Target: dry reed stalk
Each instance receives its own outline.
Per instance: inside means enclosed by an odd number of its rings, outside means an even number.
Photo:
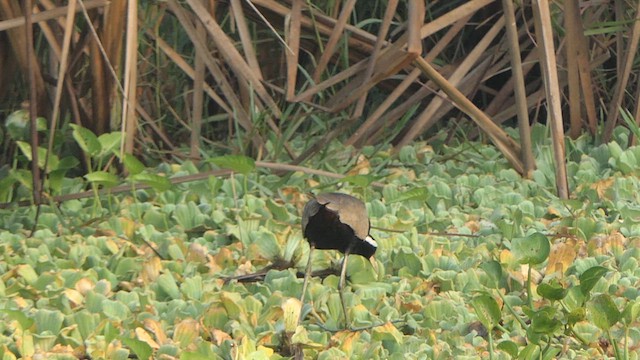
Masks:
[[[535,160],[533,156],[530,127],[526,99],[523,68],[520,55],[520,48],[516,23],[514,7],[511,0],[503,0],[502,2],[505,19],[505,25],[509,45],[512,74],[512,78],[514,81],[514,87],[520,138],[520,142],[522,150],[520,155],[524,166],[524,176],[530,179],[535,168]]]
[[[504,26],[504,19],[502,16],[478,43],[474,48],[465,58],[462,63],[458,65],[453,73],[447,81],[452,87],[457,87],[463,78],[481,58],[487,54],[486,50],[502,29]],[[412,125],[396,146],[403,147],[413,141],[422,133],[433,125],[438,120],[433,116],[444,101],[444,92],[441,92],[441,95],[433,98],[431,102],[426,108],[415,120]]]
[[[421,73],[420,68],[415,68],[407,75],[404,78],[392,91],[385,99],[357,129],[345,143],[347,145],[353,145],[358,143],[364,136],[368,134],[378,121],[384,114],[402,95],[410,86],[415,84]],[[471,16],[469,16],[454,23],[444,36],[438,42],[433,48],[428,51],[425,60],[429,62],[433,61],[446,47],[452,40],[466,25]],[[414,104],[425,96],[433,91],[420,91],[426,87],[422,86],[420,90],[412,95],[403,103],[395,108],[403,108],[405,112]],[[423,95],[416,99],[415,94],[423,93]]]
[[[344,29],[357,0],[347,0],[343,7],[337,20],[336,26],[332,30],[329,39],[323,49],[321,48],[322,55],[318,61],[312,77],[314,83],[318,83],[322,74],[326,68],[335,51],[337,44],[344,32]]]
[[[540,49],[542,71],[544,80],[547,103],[548,115],[554,153],[556,184],[559,199],[568,199],[569,193],[566,166],[566,161],[564,137],[563,122],[561,107],[561,99],[553,39],[552,24],[549,9],[549,4],[547,0],[533,0],[533,7],[536,35]]]
[[[68,9],[68,5],[66,6],[61,6],[48,10],[34,13],[32,17],[32,23],[38,23],[67,15]],[[10,29],[19,27],[25,25],[25,20],[24,16],[18,16],[1,21],[0,22],[0,31],[4,31]],[[85,0],[84,4],[87,9],[91,9],[103,7],[108,5],[110,1],[108,0]],[[76,7],[75,11],[78,12],[82,10]]]
[[[603,141],[606,142],[610,141],[619,116],[619,109],[623,102],[624,97],[629,79],[632,71],[633,63],[640,39],[640,1],[636,3],[636,8],[635,19],[630,38],[624,57],[622,73],[618,73],[618,79],[614,91],[614,95],[609,104],[603,137]]]
[[[522,163],[519,158],[520,146],[479,109],[457,89],[453,86],[439,73],[428,63],[420,57],[415,62],[419,66],[428,78],[434,81],[461,110],[468,114],[489,137],[512,165],[516,171],[522,174],[524,170]]]

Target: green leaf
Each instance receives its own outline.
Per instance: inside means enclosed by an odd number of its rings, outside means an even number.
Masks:
[[[537,294],[548,300],[554,300],[552,301],[562,300],[567,295],[568,289],[565,289],[561,284],[556,281],[553,281],[549,283],[543,283],[538,286],[537,290]]]
[[[580,284],[580,288],[582,292],[586,297],[589,293],[600,279],[610,270],[601,266],[595,266],[586,270],[581,274],[579,278]]]
[[[263,228],[259,229],[261,230],[253,231],[250,234],[251,241],[256,244],[259,250],[259,254],[267,260],[274,261],[281,258],[281,249],[274,234],[271,232]]]
[[[595,325],[601,329],[606,331],[616,324],[621,318],[621,314],[609,294],[599,294],[594,296],[592,300],[588,302],[587,307],[588,308],[590,317]]]
[[[138,173],[138,174],[131,176],[130,179],[135,182],[140,182],[151,187],[155,190],[159,192],[165,191],[170,189],[172,185],[171,181],[165,177],[156,174],[142,173]]]
[[[18,310],[0,309],[0,313],[5,314],[11,320],[17,321],[21,328],[21,330],[27,330],[33,325],[34,321],[30,318],[23,312]]]
[[[370,185],[375,179],[375,177],[371,175],[350,175],[341,179],[340,181],[355,185],[355,186],[366,187]]]
[[[499,342],[497,346],[497,349],[505,352],[511,356],[511,358],[516,359],[518,356],[518,345],[514,342],[510,340],[506,340]]]
[[[490,331],[499,323],[501,316],[501,312],[498,304],[496,300],[491,296],[487,294],[483,294],[475,297],[472,299],[471,304],[473,307],[480,322]]]
[[[584,307],[580,307],[573,310],[568,314],[568,323],[572,325],[582,321],[586,319],[586,310]]]
[[[34,317],[36,328],[36,333],[39,334],[47,333],[57,335],[60,331],[62,324],[64,320],[64,316],[61,312],[45,309],[38,309],[35,314]]]
[[[624,310],[622,314],[622,319],[625,323],[625,324],[629,325],[636,321],[640,315],[640,301],[636,300],[637,301],[632,301],[628,303]]]
[[[208,161],[222,168],[229,169],[242,174],[247,174],[253,171],[256,167],[254,159],[245,156],[239,155],[227,155],[225,156],[217,157],[209,159]]]
[[[30,144],[26,142],[21,141],[17,141],[16,143],[23,154],[29,161],[32,161],[32,148]],[[44,169],[46,158],[47,152],[46,148],[38,147],[38,166],[40,169]],[[47,172],[57,169],[59,164],[59,159],[57,155],[51,153],[47,166]]]
[[[88,129],[75,124],[70,124],[73,130],[72,134],[81,149],[92,157],[100,153],[101,149],[101,145],[96,135]]]
[[[479,267],[484,270],[491,280],[491,287],[497,288],[501,278],[502,278],[502,265],[498,262],[494,260],[483,262]]]
[[[531,324],[530,329],[537,334],[542,334],[551,336],[554,332],[561,328],[562,324],[559,320],[555,318],[555,309],[551,307],[545,307],[535,312],[531,319]]]
[[[119,301],[115,301],[107,299],[103,299],[102,302],[102,311],[106,317],[113,320],[122,321],[126,319],[130,316],[130,312],[127,306]]]
[[[144,360],[150,359],[153,353],[153,350],[150,345],[143,341],[135,339],[122,337],[121,339],[122,343],[131,349],[136,355],[138,359],[146,359]]]
[[[132,175],[136,175],[140,173],[146,169],[146,168],[142,162],[137,159],[134,155],[130,154],[124,154],[122,161],[126,170]]]
[[[429,196],[427,188],[423,187],[416,187],[405,192],[398,194],[394,199],[390,199],[386,202],[390,204],[398,202],[403,202],[411,200],[425,201]]]
[[[536,232],[524,238],[518,238],[513,240],[511,249],[514,255],[519,261],[520,263],[532,265],[540,264],[548,258],[550,250],[550,243],[546,236],[542,233]]]
[[[98,138],[101,148],[100,156],[108,155],[112,153],[116,155],[118,154],[122,139],[122,133],[118,131],[109,133],[101,134]]]
[[[89,182],[109,188],[118,185],[119,181],[118,177],[116,175],[109,173],[105,171],[95,171],[90,173],[89,173],[84,176]]]
[[[156,280],[160,288],[165,293],[172,299],[179,299],[182,297],[180,291],[174,278],[170,272],[168,272],[160,275]]]

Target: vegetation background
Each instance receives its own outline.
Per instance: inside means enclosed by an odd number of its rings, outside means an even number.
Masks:
[[[420,1],[186,0],[148,1],[100,0],[1,0],[0,9],[0,226],[2,317],[0,349],[3,359],[43,356],[65,358],[266,358],[295,357],[340,358],[450,357],[547,358],[638,358],[638,233],[639,98],[637,49],[640,38],[640,3],[632,1]],[[380,246],[379,273],[358,260],[349,265],[352,313],[357,331],[339,330],[340,308],[335,290],[336,276],[326,274],[310,288],[311,304],[296,303],[301,286],[296,269],[304,268],[308,248],[300,236],[298,215],[310,193],[329,189],[351,192],[366,200]],[[266,269],[255,283],[227,279]],[[327,268],[340,257],[329,252],[313,268]],[[306,319],[300,327],[290,320],[301,311]]]

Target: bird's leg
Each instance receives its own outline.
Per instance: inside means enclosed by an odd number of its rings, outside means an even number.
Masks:
[[[347,262],[351,249],[352,248],[348,247],[344,254],[344,258],[342,264],[341,273],[339,282],[338,286],[339,294],[343,310],[345,321],[345,328],[349,328],[349,322],[346,305],[343,293],[344,284],[346,275]]]
[[[314,244],[310,244],[309,255],[303,283],[303,287],[301,296],[300,300],[301,302],[301,306],[304,306],[304,300],[308,284],[308,282],[312,267],[312,253],[315,247],[315,245]],[[302,316],[303,318],[302,311],[299,319],[298,324],[302,324]]]

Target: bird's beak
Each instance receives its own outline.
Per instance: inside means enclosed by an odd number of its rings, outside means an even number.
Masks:
[[[378,263],[374,256],[371,256],[369,259],[370,262],[376,274],[376,277],[378,277]]]

